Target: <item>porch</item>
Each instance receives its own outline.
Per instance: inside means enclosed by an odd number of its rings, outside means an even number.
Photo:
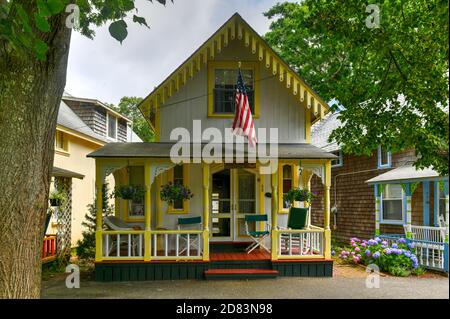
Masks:
[[[96,245],[96,279],[101,280],[138,280],[200,278],[217,277],[222,272],[215,269],[227,269],[235,275],[247,274],[247,278],[269,275],[294,276],[332,276],[329,191],[332,155],[305,144],[295,145],[295,152],[290,148],[279,156],[274,173],[262,174],[263,162],[225,164],[220,161],[208,163],[197,158],[184,159],[179,178],[192,189],[195,195],[192,200],[179,205],[177,209],[161,201],[159,194],[162,185],[178,174],[173,168],[177,165],[168,157],[172,143],[141,143],[144,154],[130,156],[129,150],[124,153],[124,148],[130,145],[109,145],[89,155],[96,158],[97,218]],[[289,210],[283,202],[284,186],[308,188],[313,173],[320,176],[324,184],[324,223],[321,227],[309,224],[304,229],[285,229]],[[135,211],[132,204],[116,198],[115,216],[124,220],[135,229],[113,230],[105,228],[102,207],[102,187],[104,178],[113,173],[116,185],[135,184],[140,178],[145,189],[144,202]],[[213,250],[218,244],[247,247],[252,242],[245,230],[244,217],[249,214],[269,215],[269,235],[263,243],[267,250],[258,249],[249,254],[242,250],[220,252]],[[201,217],[200,229],[181,229],[177,223],[179,217]],[[267,225],[262,222],[254,222],[247,226],[253,231],[263,231]],[[308,207],[307,202],[295,203],[296,207]],[[141,174],[137,169],[131,171],[129,167],[142,167]],[[150,147],[152,152],[144,150]],[[142,214],[133,214],[140,210]]]
[[[375,235],[391,244],[397,243],[400,238],[405,238],[408,243],[412,243],[415,248],[415,253],[418,258],[419,265],[425,268],[448,272],[449,268],[449,190],[448,177],[439,176],[433,169],[417,170],[411,166],[404,166],[391,170],[368,181],[368,183],[374,185],[376,206],[375,211],[376,218]],[[419,188],[422,193],[417,193]],[[398,192],[392,191],[397,188]]]

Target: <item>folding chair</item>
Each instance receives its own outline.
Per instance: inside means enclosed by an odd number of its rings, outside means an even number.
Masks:
[[[200,215],[195,217],[188,217],[178,218],[178,230],[192,230],[197,228],[197,230],[202,230],[202,220]],[[178,234],[179,238],[181,238],[186,245],[179,253],[180,255],[189,249],[193,248],[197,249],[197,254],[200,255],[201,246],[200,245],[200,236],[196,235],[192,240],[193,235],[183,234]]]
[[[134,230],[133,225],[129,224],[125,222],[121,219],[117,217],[113,216],[105,216],[104,221],[106,225],[110,230],[121,231],[129,231]],[[125,246],[131,245],[131,252],[133,256],[138,255],[138,252],[142,252],[142,247],[138,247],[138,243],[132,235],[130,244],[129,241],[128,236],[124,236],[120,241],[120,245],[127,245]],[[108,252],[108,257],[114,249],[120,250],[120,247],[116,247],[117,243],[114,241],[112,241]],[[116,235],[111,236],[116,238]],[[105,240],[103,244],[106,244]]]
[[[265,249],[266,251],[270,253],[269,249],[264,245],[264,240],[270,235],[271,229],[270,225],[268,222],[268,215],[245,215],[245,222],[246,234],[255,242],[246,248],[248,254],[258,247]],[[265,231],[249,231],[249,225],[247,225],[251,222],[265,222]]]

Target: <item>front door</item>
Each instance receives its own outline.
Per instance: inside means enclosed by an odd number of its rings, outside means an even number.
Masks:
[[[211,241],[248,241],[248,236],[246,235],[245,222],[245,214],[255,214],[257,211],[257,180],[256,173],[250,170],[242,169],[225,169],[212,174],[212,192],[211,196],[212,200],[211,209]],[[255,225],[249,224],[250,230],[254,230]]]

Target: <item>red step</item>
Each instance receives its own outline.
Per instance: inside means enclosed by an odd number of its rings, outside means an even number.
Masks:
[[[255,279],[272,278],[276,278],[278,275],[278,271],[269,269],[210,269],[205,271],[205,275],[206,279]]]

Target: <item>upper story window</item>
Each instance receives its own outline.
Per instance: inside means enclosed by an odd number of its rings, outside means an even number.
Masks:
[[[60,131],[56,131],[55,140],[55,149],[58,151],[62,151],[67,152],[68,150],[68,144],[67,137],[64,133]]]
[[[238,73],[237,62],[210,62],[209,65],[208,79],[209,93],[209,102],[208,115],[214,117],[234,117],[235,111],[235,98]],[[257,77],[257,63],[242,63],[241,71],[246,88],[249,103],[253,117],[257,117],[259,112],[257,93],[258,86],[255,80]]]
[[[339,167],[343,166],[343,152],[341,150],[337,150],[337,151],[330,152],[334,155],[338,156],[338,158],[334,160],[332,160],[331,165],[333,167]]]
[[[378,148],[378,168],[387,168],[391,167],[391,152],[389,151],[384,147],[380,145]]]
[[[112,139],[117,140],[117,117],[109,113],[107,113],[107,136]]]
[[[382,201],[382,207],[381,222],[385,223],[398,224],[402,224],[404,212],[403,211],[403,190],[400,184],[389,184],[385,186],[385,187],[381,197]]]

